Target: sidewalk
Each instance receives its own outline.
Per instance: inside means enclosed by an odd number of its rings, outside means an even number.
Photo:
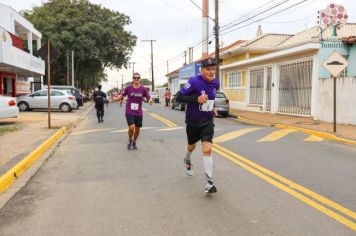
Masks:
[[[65,113],[58,111],[51,111],[51,129],[48,129],[48,114],[46,111],[42,111],[20,112],[19,118],[0,120],[0,126],[14,126],[19,128],[19,130],[0,135],[0,176],[15,164],[21,160],[56,132],[60,128],[64,126],[70,129],[76,125],[82,115],[84,115],[92,105],[92,102],[88,102],[78,109],[69,113]]]
[[[270,126],[274,126],[275,124],[279,124],[297,127],[311,130],[323,132],[336,135],[338,137],[351,140],[356,142],[356,126],[352,125],[345,125],[337,124],[336,133],[333,132],[333,124],[331,123],[324,122],[312,120],[311,118],[305,117],[285,115],[277,114],[263,113],[233,109],[230,109],[230,116],[236,117],[242,121],[247,120],[261,122],[262,126],[264,124]]]

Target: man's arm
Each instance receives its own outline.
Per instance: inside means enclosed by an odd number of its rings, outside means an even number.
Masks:
[[[185,96],[180,93],[179,92],[176,98],[176,99],[178,102],[189,103],[198,103],[198,96],[194,95],[185,95]]]

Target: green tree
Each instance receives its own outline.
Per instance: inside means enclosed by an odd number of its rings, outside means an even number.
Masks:
[[[151,85],[151,81],[145,78],[142,78],[140,81],[142,85]]]
[[[86,0],[50,0],[39,7],[35,7],[31,10],[22,12],[23,16],[33,23],[35,28],[42,32],[44,42],[50,39],[51,43],[56,49],[58,53],[57,59],[52,65],[51,73],[54,83],[60,84],[65,83],[66,73],[66,55],[67,51],[75,51],[75,74],[76,82],[81,88],[86,89],[94,87],[99,83],[106,80],[105,68],[126,68],[137,39],[132,33],[125,30],[124,27],[131,23],[130,18],[123,14],[116,11],[112,11],[99,5],[93,4]]]

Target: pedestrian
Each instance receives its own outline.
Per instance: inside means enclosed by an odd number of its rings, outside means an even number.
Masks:
[[[137,145],[136,143],[140,133],[140,129],[142,126],[143,117],[143,113],[142,108],[143,98],[146,98],[150,105],[152,105],[152,100],[146,87],[140,84],[140,78],[141,80],[140,74],[136,72],[133,75],[133,81],[131,85],[125,88],[119,97],[120,107],[122,104],[123,100],[127,95],[127,100],[126,105],[125,114],[128,126],[128,142],[127,146],[128,150],[137,149]]]
[[[107,96],[102,90],[101,92],[102,87],[100,84],[97,88],[98,90],[94,92],[93,96],[95,104],[95,108],[97,112],[98,123],[103,122],[105,121],[103,119],[104,115],[104,103],[107,103]]]
[[[171,92],[169,88],[166,88],[165,95],[164,93],[165,101],[165,105],[167,108],[170,104],[171,96]]]
[[[213,182],[212,175],[213,170],[212,147],[212,141],[214,133],[214,122],[213,117],[216,112],[214,108],[214,101],[216,94],[216,92],[219,88],[219,80],[215,78],[215,68],[218,62],[213,58],[208,58],[202,61],[201,71],[201,75],[190,78],[183,88],[179,90],[177,97],[177,101],[187,103],[185,120],[186,126],[186,131],[188,143],[185,153],[184,161],[186,169],[186,174],[190,177],[193,173],[192,166],[190,158],[192,153],[196,147],[196,142],[201,141],[202,145],[202,150],[205,175],[207,183],[205,187],[205,193],[212,193],[217,192],[217,189]]]

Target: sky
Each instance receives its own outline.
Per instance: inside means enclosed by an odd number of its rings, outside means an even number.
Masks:
[[[153,57],[155,86],[161,85],[167,82],[166,74],[180,68],[185,62],[184,51],[187,51],[189,47],[193,47],[193,59],[197,61],[201,56],[202,26],[202,0],[90,0],[90,2],[101,5],[106,8],[122,13],[130,17],[132,23],[124,29],[131,32],[138,37],[136,46],[130,60],[135,67],[107,70],[108,82],[103,84],[104,91],[117,86],[122,81],[126,82],[131,80],[133,69],[141,74],[141,77],[151,79],[151,46],[149,42],[143,42],[143,40],[156,40],[153,44]],[[304,30],[317,24],[318,10],[322,10],[332,3],[343,5],[348,12],[349,18],[348,22],[356,22],[356,13],[350,10],[356,9],[356,0],[350,0],[258,0],[251,1],[239,0],[219,0],[219,20],[220,28],[226,30],[221,32],[220,42],[222,46],[226,46],[238,40],[248,40],[255,37],[258,25],[261,25],[263,33],[282,33],[293,34]],[[25,9],[30,9],[34,6],[39,6],[46,0],[0,0],[1,3],[8,5],[18,11]],[[213,34],[212,28],[215,24],[211,20],[215,18],[213,0],[209,0],[209,35]],[[214,52],[214,37],[209,47],[209,53]],[[266,9],[265,13],[248,20],[248,18]],[[302,2],[302,3],[279,13],[276,12]],[[279,3],[284,3],[268,11],[267,9]],[[232,24],[238,24],[230,29],[225,28]],[[269,17],[273,13],[277,13]]]

